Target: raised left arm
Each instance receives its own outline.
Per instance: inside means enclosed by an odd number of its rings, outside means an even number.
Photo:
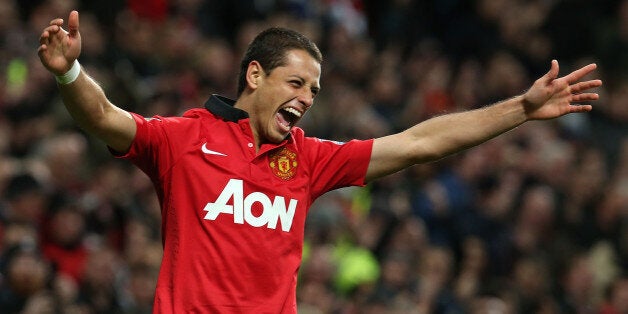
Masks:
[[[433,161],[477,145],[516,127],[528,120],[540,120],[556,118],[569,113],[588,112],[593,108],[589,105],[579,105],[574,102],[590,101],[598,99],[598,95],[587,90],[603,85],[601,80],[580,81],[580,79],[594,70],[597,65],[591,64],[581,68],[563,77],[558,78],[558,62],[553,59],[550,71],[537,80],[526,93],[480,109],[444,115],[429,119],[399,133],[375,139],[366,178],[369,181],[398,171],[415,164]]]

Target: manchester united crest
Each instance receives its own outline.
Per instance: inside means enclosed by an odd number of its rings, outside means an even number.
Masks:
[[[269,165],[273,173],[278,177],[284,180],[288,180],[294,177],[298,163],[297,162],[297,157],[296,153],[284,147],[282,149],[272,153],[269,157]]]

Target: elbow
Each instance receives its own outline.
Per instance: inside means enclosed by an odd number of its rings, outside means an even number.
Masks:
[[[417,164],[426,163],[438,160],[447,155],[444,152],[441,147],[432,144],[427,141],[421,141],[417,140],[412,142],[413,144],[408,149],[407,157],[409,163],[413,164]]]
[[[80,128],[91,134],[98,134],[107,128],[110,122],[110,114],[109,109],[107,109],[110,104],[104,103],[96,106],[92,106],[91,110],[69,110],[73,118],[77,123]]]

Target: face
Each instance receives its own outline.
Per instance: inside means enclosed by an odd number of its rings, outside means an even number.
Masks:
[[[259,145],[266,142],[278,143],[284,140],[292,128],[313,104],[313,100],[320,88],[321,65],[304,50],[292,50],[287,53],[285,65],[273,69],[267,76],[262,69],[253,79],[255,87],[254,98],[255,102],[252,108],[248,108],[252,128]]]

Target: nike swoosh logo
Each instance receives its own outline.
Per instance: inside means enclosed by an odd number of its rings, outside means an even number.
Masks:
[[[211,155],[227,156],[226,154],[212,150],[208,149],[206,146],[207,143],[204,143],[201,148],[202,152],[206,154]]]

